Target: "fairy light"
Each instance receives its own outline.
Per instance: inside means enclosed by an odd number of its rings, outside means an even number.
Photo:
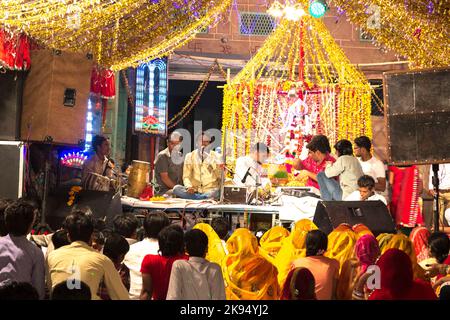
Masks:
[[[61,161],[62,165],[66,166],[71,167],[81,168],[86,160],[87,160],[87,156],[82,152],[68,152],[61,157]]]
[[[88,98],[88,105],[86,117],[86,128],[85,143],[85,147],[84,152],[90,150],[92,142],[93,136],[93,117],[92,106],[92,102],[90,98]]]

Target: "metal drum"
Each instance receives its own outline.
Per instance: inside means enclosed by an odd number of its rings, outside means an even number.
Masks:
[[[147,185],[148,177],[150,169],[150,163],[141,161],[133,160],[132,164],[132,168],[128,179],[128,183],[127,196],[135,198],[139,198],[140,195],[144,190]]]

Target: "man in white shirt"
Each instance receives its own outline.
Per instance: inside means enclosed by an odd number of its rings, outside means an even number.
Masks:
[[[371,176],[367,175],[362,175],[358,180],[358,188],[359,190],[352,193],[343,200],[348,201],[382,201],[386,205],[388,204],[384,196],[380,195],[375,192],[375,180]]]
[[[146,215],[143,225],[146,237],[141,241],[131,245],[128,253],[127,253],[123,262],[130,270],[130,288],[129,295],[131,300],[139,300],[142,287],[142,276],[140,271],[142,262],[145,256],[149,254],[157,255],[159,250],[159,246],[157,238],[159,233],[162,229],[170,224],[170,221],[167,215],[161,211],[153,211]]]
[[[257,183],[260,184],[262,180],[261,177],[267,175],[262,165],[265,161],[266,162],[270,152],[266,144],[259,142],[252,146],[250,155],[245,156],[241,157],[236,160],[235,173],[233,180],[234,184],[238,186],[255,187]]]
[[[375,181],[375,190],[384,195],[386,195],[386,171],[385,166],[382,161],[378,159],[371,154],[371,150],[372,144],[370,139],[366,136],[362,136],[355,139],[354,142],[355,143],[354,150],[355,155],[360,162],[362,168],[365,175],[371,176]]]
[[[186,250],[189,255],[189,260],[178,260],[173,263],[172,268],[166,300],[226,300],[224,280],[221,268],[218,264],[207,261],[205,258],[208,246],[208,236],[201,230],[194,229],[189,231],[185,235]]]
[[[450,233],[450,225],[444,217],[444,212],[450,209],[450,163],[446,164],[440,164],[438,173],[439,183],[439,196],[440,214],[441,228],[443,224],[445,233]],[[433,179],[434,173],[431,167],[430,169],[429,188],[430,194],[434,197],[436,193],[435,189],[433,185]]]

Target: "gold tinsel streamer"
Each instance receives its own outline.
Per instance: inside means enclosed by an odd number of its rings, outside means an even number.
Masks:
[[[373,36],[377,43],[393,50],[398,54],[407,57],[412,63],[412,67],[438,67],[450,65],[450,34],[449,30],[450,12],[450,1],[446,0],[427,1],[413,0],[402,1],[392,0],[361,0],[357,1],[341,0],[334,0],[334,4],[344,10],[349,19],[367,33]],[[371,25],[375,8],[379,8],[379,25]],[[430,13],[429,5],[433,6]]]
[[[0,28],[4,27],[13,31],[23,31],[43,45],[52,48],[64,50],[87,52],[97,54],[100,50],[101,56],[96,58],[103,66],[116,71],[129,67],[134,67],[145,61],[168,55],[175,49],[187,43],[202,29],[219,22],[221,16],[230,6],[231,0],[196,1],[172,0],[151,1],[147,0],[43,0],[32,1],[0,0]]]
[[[234,158],[242,155],[248,145],[257,141],[264,141],[270,133],[263,137],[257,136],[262,132],[267,132],[270,122],[266,118],[273,118],[272,123],[279,123],[278,115],[273,112],[264,112],[260,111],[253,113],[253,101],[259,101],[259,106],[270,106],[276,103],[274,99],[278,88],[282,87],[283,91],[287,91],[293,87],[302,87],[305,83],[310,87],[316,86],[323,91],[322,98],[324,102],[319,112],[322,119],[323,131],[329,138],[332,144],[341,139],[348,139],[352,141],[357,137],[363,135],[372,137],[371,118],[371,89],[366,77],[349,60],[343,51],[336,43],[321,19],[316,19],[309,16],[303,16],[304,49],[305,53],[304,83],[297,81],[300,43],[299,38],[301,23],[286,20],[282,20],[274,32],[266,40],[264,44],[255,55],[224,89],[223,112],[223,149],[234,152],[232,156],[227,158],[227,162],[233,163]],[[240,138],[233,137],[232,131],[240,128],[249,129],[256,134],[255,140],[249,141],[250,136],[245,134],[245,142]],[[258,85],[264,97],[253,97]]]

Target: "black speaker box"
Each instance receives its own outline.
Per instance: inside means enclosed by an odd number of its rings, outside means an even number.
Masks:
[[[395,233],[396,227],[395,223],[386,206],[383,202],[379,201],[324,201],[318,203],[315,213],[313,221],[319,229],[328,234],[335,228],[341,224],[346,223],[352,226],[358,224],[363,224],[369,228],[375,236],[379,235],[381,233]]]
[[[25,72],[17,71],[0,72],[0,140],[18,140],[20,137],[20,128],[22,108],[22,98]]]

